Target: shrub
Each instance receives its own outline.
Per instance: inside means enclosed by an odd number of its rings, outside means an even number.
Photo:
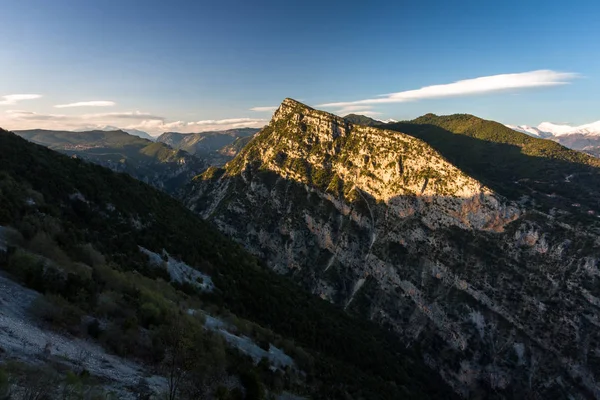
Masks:
[[[99,321],[97,319],[93,319],[88,325],[87,327],[87,331],[90,336],[96,339],[99,338],[99,337],[102,332]]]
[[[46,322],[50,323],[55,329],[65,329],[74,334],[78,334],[83,312],[76,306],[70,303],[61,296],[53,294],[46,294],[48,295],[38,297],[31,305],[32,312],[37,316]]]

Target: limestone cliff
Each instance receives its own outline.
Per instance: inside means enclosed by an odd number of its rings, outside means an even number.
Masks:
[[[291,277],[312,292],[354,313],[375,321],[396,332],[406,345],[420,348],[425,360],[460,394],[474,398],[494,395],[507,398],[599,397],[600,361],[600,291],[598,287],[600,243],[598,235],[555,222],[551,216],[529,210],[509,201],[455,167],[423,141],[402,133],[352,124],[343,119],[286,98],[271,121],[224,170],[212,168],[196,179],[186,196],[186,204],[267,262],[272,269]]]

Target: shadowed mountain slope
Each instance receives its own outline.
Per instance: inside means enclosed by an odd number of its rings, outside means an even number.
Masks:
[[[32,142],[43,145],[66,154],[78,157],[109,168],[115,171],[127,173],[144,182],[171,193],[175,193],[190,179],[208,167],[206,162],[182,151],[176,150],[162,143],[158,143],[119,131],[93,131],[81,132],[34,130],[14,132],[18,135]]]
[[[355,125],[346,120],[286,98],[269,123],[224,169],[210,168],[189,187],[184,200],[187,205],[266,262],[274,270],[295,280],[299,285],[353,314],[375,322],[393,331],[410,348],[419,349],[423,357],[459,395],[478,398],[583,398],[599,396],[600,335],[599,280],[600,228],[594,210],[596,187],[586,187],[584,179],[597,180],[598,168],[592,158],[557,145],[507,133],[471,116],[453,116],[450,121],[429,115],[413,123],[391,125],[395,130]],[[556,193],[541,192],[550,186]]]
[[[117,174],[105,168],[68,157],[26,141],[9,132],[0,130],[0,225],[17,228],[31,252],[35,248],[53,260],[51,264],[24,263],[25,258],[0,257],[0,268],[7,268],[36,290],[62,298],[61,306],[70,313],[65,323],[71,329],[80,325],[77,315],[90,315],[103,321],[95,331],[110,349],[143,360],[159,368],[180,343],[169,339],[182,333],[189,353],[185,366],[194,370],[185,372],[202,384],[225,373],[239,377],[247,391],[265,386],[275,393],[284,385],[310,398],[445,398],[453,396],[435,374],[424,364],[417,350],[405,348],[394,336],[370,323],[346,315],[332,305],[306,293],[288,280],[263,267],[257,259],[167,195],[124,174]],[[302,371],[274,371],[262,362],[258,366],[233,352],[224,350],[222,342],[209,336],[188,311],[200,307],[229,316],[243,333],[263,342],[277,340],[284,345]],[[187,285],[170,281],[165,271],[149,263],[148,252],[154,252],[166,264],[174,257],[210,277],[216,288],[211,292],[198,291],[196,280]]]

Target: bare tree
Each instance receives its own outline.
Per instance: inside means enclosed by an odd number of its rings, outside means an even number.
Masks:
[[[165,357],[163,361],[163,368],[167,379],[168,389],[167,400],[177,400],[179,394],[183,383],[186,377],[190,361],[187,352],[189,347],[183,322],[181,316],[177,316],[171,326],[166,339],[166,344]]]

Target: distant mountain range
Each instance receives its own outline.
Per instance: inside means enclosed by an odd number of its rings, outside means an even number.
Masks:
[[[583,151],[600,158],[600,121],[578,126],[574,126],[544,122],[535,127],[524,125],[505,125],[516,131],[524,133],[533,136],[552,140],[572,149]]]
[[[96,163],[118,172],[125,172],[142,181],[168,192],[173,193],[186,182],[204,170],[208,166],[205,161],[195,157],[188,153],[174,149],[163,143],[157,143],[121,130],[108,131],[104,130],[98,130],[79,132],[35,129],[31,130],[15,131],[16,134],[30,141],[60,152]]]
[[[89,126],[74,130],[74,132],[85,132],[98,130],[101,131],[122,131],[134,136],[153,141],[157,139],[146,132],[135,129],[126,129],[120,128],[110,125],[99,125],[97,126]]]
[[[579,135],[600,136],[600,121],[595,122],[578,126],[562,125],[548,122],[544,122],[535,127],[524,125],[515,126],[513,125],[506,125],[510,128],[523,133],[544,138],[551,137],[555,137],[573,135]]]
[[[207,160],[212,165],[223,165],[237,154],[241,148],[261,129],[253,128],[240,128],[221,131],[211,131],[187,134],[174,132],[166,132],[159,136],[156,141],[166,144],[176,149],[181,150]]]

